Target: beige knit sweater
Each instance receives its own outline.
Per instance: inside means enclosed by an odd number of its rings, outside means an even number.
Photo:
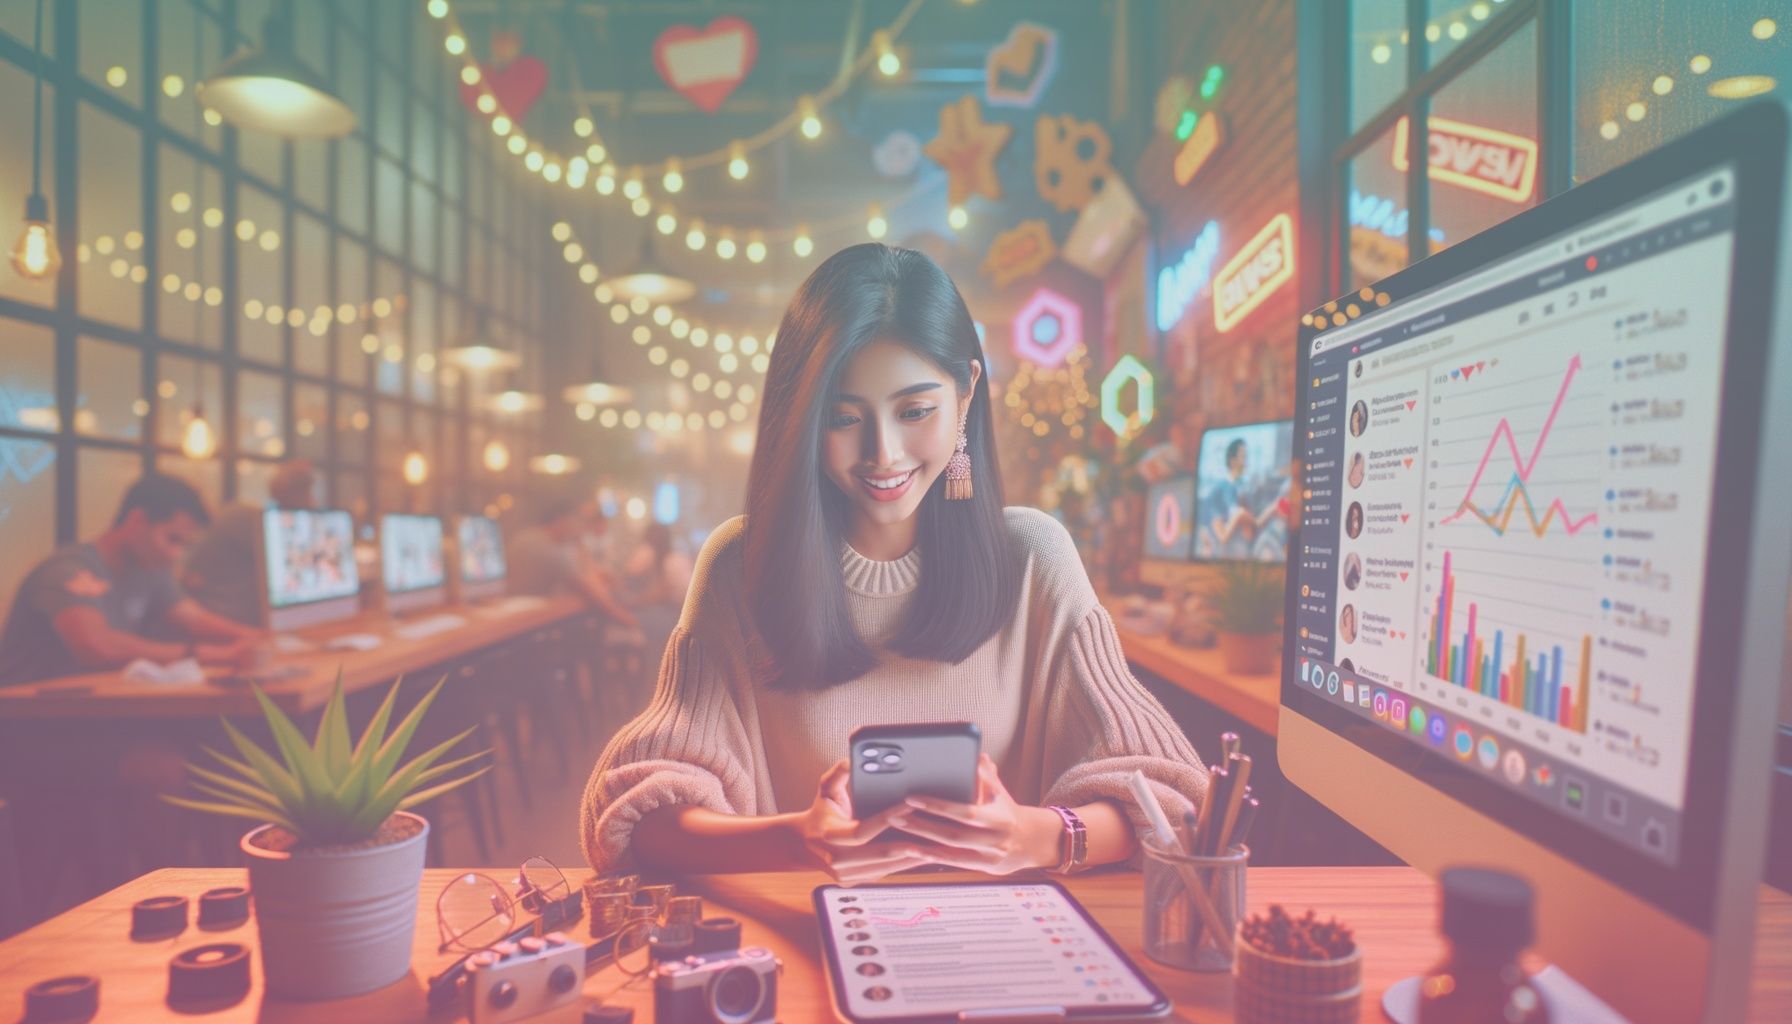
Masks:
[[[881,660],[868,674],[824,691],[777,692],[753,677],[759,640],[743,590],[743,517],[722,524],[703,546],[680,620],[668,641],[654,698],[647,710],[620,730],[602,754],[586,786],[580,822],[584,853],[599,872],[632,866],[630,834],[643,815],[665,805],[695,805],[730,814],[765,815],[803,809],[813,801],[821,774],[847,753],[848,736],[859,725],[964,720],[975,722],[1004,783],[1020,804],[1074,806],[1105,798],[1123,807],[1141,833],[1149,828],[1125,784],[1134,769],[1143,771],[1173,822],[1205,796],[1207,772],[1181,729],[1129,672],[1111,619],[1098,601],[1068,531],[1043,511],[1014,506],[1004,510],[1010,541],[1024,557],[1023,582],[1013,620],[959,665],[913,659],[881,648],[898,628],[923,570],[919,549],[893,562],[871,561],[844,544],[841,559],[851,620]]]

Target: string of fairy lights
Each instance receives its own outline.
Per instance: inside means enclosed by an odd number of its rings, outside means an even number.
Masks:
[[[905,63],[897,41],[926,0],[909,0],[888,25],[873,32],[870,43],[822,89],[800,97],[790,112],[757,133],[702,152],[619,166],[578,89],[579,112],[572,124],[573,135],[585,143],[584,152],[566,156],[529,137],[502,108],[483,69],[472,54],[469,39],[449,0],[426,0],[426,11],[444,25],[443,46],[449,55],[461,60],[460,81],[476,91],[474,106],[523,166],[547,182],[581,192],[588,187],[601,197],[620,197],[638,218],[654,217],[656,230],[670,236],[682,226],[687,247],[727,261],[740,254],[753,263],[763,262],[777,246],[787,245],[795,258],[805,258],[813,252],[817,234],[850,229],[880,240],[888,231],[887,211],[938,185],[917,188],[896,199],[869,205],[863,214],[850,213],[823,220],[800,222],[781,230],[704,223],[698,218],[682,221],[670,197],[684,193],[687,173],[715,168],[733,182],[745,181],[752,173],[751,155],[792,134],[813,143],[826,133],[825,109],[862,76],[873,70],[889,80],[901,75]],[[959,207],[949,220],[954,230],[961,230],[967,220]],[[657,202],[648,194],[648,180],[657,180],[662,195]]]

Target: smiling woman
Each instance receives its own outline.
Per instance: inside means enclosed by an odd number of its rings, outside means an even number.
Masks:
[[[922,253],[867,243],[835,254],[804,283],[779,326],[748,490],[747,513],[718,528],[704,546],[649,709],[615,736],[591,775],[580,824],[587,857],[599,871],[633,863],[656,871],[710,872],[819,866],[845,882],[867,881],[909,867],[936,863],[1002,874],[1030,866],[1068,870],[1133,857],[1144,821],[1126,780],[1142,771],[1166,808],[1179,817],[1205,795],[1206,772],[1181,730],[1131,675],[1067,530],[1038,509],[1004,507],[994,451],[986,363],[965,303],[946,274]],[[859,724],[954,721],[974,722],[984,742],[976,803],[894,807],[862,817],[854,813],[842,752]]]

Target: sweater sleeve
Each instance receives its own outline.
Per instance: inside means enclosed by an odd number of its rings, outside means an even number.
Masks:
[[[1173,824],[1205,798],[1208,773],[1181,728],[1130,672],[1111,618],[1103,608],[1096,604],[1071,628],[1051,662],[1045,745],[1045,805],[1074,806],[1107,799],[1122,808],[1141,837],[1151,829],[1127,782],[1134,770],[1141,771]]]
[[[630,846],[634,826],[645,814],[668,805],[693,805],[728,814],[751,813],[754,809],[753,754],[743,717],[728,684],[728,661],[681,626],[675,627],[666,649],[654,698],[648,708],[611,738],[590,776],[581,806],[580,833],[586,858],[598,873],[635,867]]]

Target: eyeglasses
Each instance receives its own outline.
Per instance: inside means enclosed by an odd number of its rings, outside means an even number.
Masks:
[[[440,953],[456,950],[467,953],[478,952],[518,936],[518,909],[537,915],[535,920],[522,927],[538,935],[553,931],[579,919],[582,912],[580,895],[573,892],[563,873],[550,861],[540,856],[528,858],[518,869],[514,889],[481,872],[468,872],[455,877],[441,890],[435,903]]]

